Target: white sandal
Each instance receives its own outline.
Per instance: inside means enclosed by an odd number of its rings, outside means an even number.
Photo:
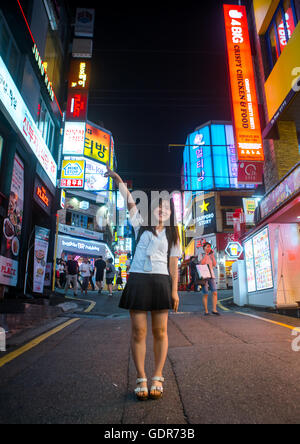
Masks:
[[[164,389],[162,388],[164,387],[160,386],[152,385],[150,392],[150,397],[153,399],[158,399],[162,398]],[[158,381],[163,383],[166,380],[162,377],[156,376],[152,378],[152,381]],[[154,391],[159,392],[159,394],[153,394]]]
[[[147,400],[148,398],[148,388],[146,387],[137,387],[135,390],[135,394],[138,400]],[[147,382],[147,379],[145,378],[139,378],[136,380],[136,384],[141,384],[139,383]],[[146,393],[146,395],[138,395],[141,393]]]

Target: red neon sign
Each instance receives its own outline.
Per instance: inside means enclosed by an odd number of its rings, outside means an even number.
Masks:
[[[260,122],[259,118],[258,105],[251,50],[246,10],[245,6],[233,5],[224,5],[225,22],[227,43],[228,57],[232,99],[235,131],[238,159],[240,161],[264,161],[264,156]]]
[[[67,120],[72,120],[85,121],[87,116],[87,108],[88,94],[80,91],[76,91],[76,92],[69,90],[69,91],[66,116]]]

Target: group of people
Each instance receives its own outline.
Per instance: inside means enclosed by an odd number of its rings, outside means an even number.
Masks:
[[[96,285],[98,289],[98,293],[101,294],[103,288],[104,274],[106,271],[106,283],[109,292],[109,296],[113,296],[113,283],[116,273],[117,275],[117,282],[116,280],[117,287],[121,286],[123,290],[122,269],[119,267],[117,272],[112,260],[114,259],[110,258],[105,261],[102,256],[97,259],[93,267],[90,260],[86,257],[83,258],[83,262],[79,265],[75,259],[76,255],[69,256],[67,261],[60,259],[57,260],[56,271],[56,284],[58,288],[63,288],[66,296],[71,284],[74,294],[76,298],[78,290],[78,283],[81,288],[81,293],[87,295],[87,291],[90,283],[93,291],[95,290],[95,285],[93,279],[95,275]]]
[[[212,299],[213,307],[212,314],[219,316],[217,309],[217,304],[218,300],[216,279],[215,276],[214,269],[217,265],[217,263],[210,243],[206,242],[203,247],[204,253],[203,257],[192,256],[190,260],[191,280],[187,287],[187,291],[191,291],[192,287],[194,287],[194,291],[197,291],[197,287],[199,286],[199,280],[200,280],[197,268],[197,265],[208,265],[211,274],[211,278],[203,280],[201,280],[200,285],[202,286],[203,298],[203,303],[205,311],[205,315],[208,316],[209,315],[208,308],[208,299],[209,289],[212,293]]]

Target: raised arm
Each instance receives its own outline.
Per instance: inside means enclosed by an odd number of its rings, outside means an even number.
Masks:
[[[111,177],[114,181],[123,197],[127,205],[129,211],[130,213],[132,209],[136,209],[137,208],[134,200],[132,196],[127,187],[120,176],[115,172],[111,170],[107,162],[106,166],[107,168],[107,172],[105,173],[105,177]]]

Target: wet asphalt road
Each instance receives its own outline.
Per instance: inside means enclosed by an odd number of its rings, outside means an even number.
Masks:
[[[169,313],[169,352],[164,375],[166,379],[164,398],[158,401],[137,402],[132,394],[135,387],[135,371],[129,348],[130,324],[128,313],[118,308],[119,292],[110,299],[106,293],[100,296],[89,292],[88,299],[96,301],[96,305],[90,313],[65,314],[63,321],[76,318],[73,324],[46,339],[38,345],[0,368],[0,424],[181,424],[300,423],[300,351],[293,351],[292,342],[298,338],[292,335],[292,326],[300,327],[300,320],[283,316],[230,306],[230,311],[220,310],[222,317],[203,317],[200,294],[186,293],[181,294],[180,314]],[[148,334],[147,372],[149,379],[153,371],[152,338]],[[283,324],[282,326],[251,317],[251,314]],[[230,298],[230,292],[222,292],[220,298]]]

